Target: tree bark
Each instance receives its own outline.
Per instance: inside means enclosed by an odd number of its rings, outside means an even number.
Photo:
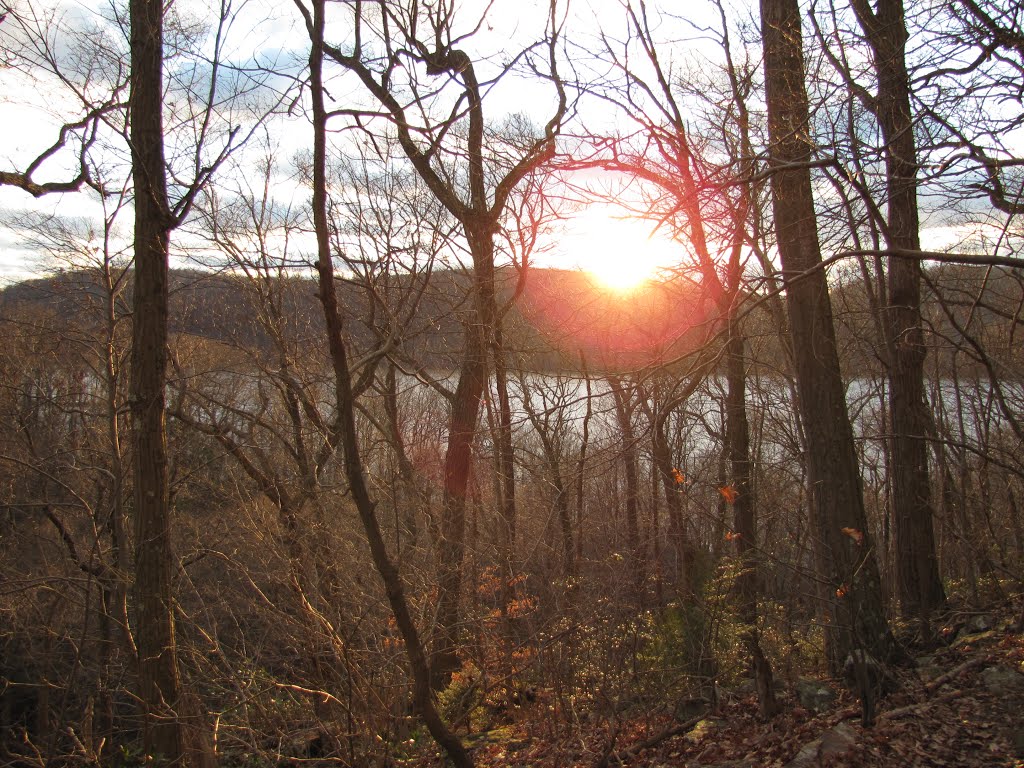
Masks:
[[[652,457],[665,495],[668,521],[668,550],[669,564],[667,577],[672,585],[682,594],[690,597],[689,564],[689,545],[686,539],[680,488],[684,479],[673,461],[667,432],[672,409],[662,402],[650,414],[652,422]]]
[[[474,310],[471,323],[467,323],[464,355],[452,407],[444,469],[443,509],[438,546],[438,575],[439,589],[435,640],[431,655],[431,672],[435,689],[443,688],[460,663],[457,651],[461,588],[465,555],[465,515],[474,441],[481,402],[486,384],[486,348],[478,321],[478,310]]]
[[[770,147],[772,198],[778,248],[782,262],[798,384],[801,414],[807,437],[807,471],[813,494],[812,523],[817,541],[816,554],[819,575],[827,592],[829,667],[838,674],[849,652],[861,647],[885,663],[896,650],[884,611],[876,559],[867,523],[849,416],[840,372],[828,286],[821,262],[809,166],[813,154],[809,134],[809,111],[805,87],[800,8],[797,0],[760,0]]]
[[[181,702],[181,688],[176,653],[172,581],[174,563],[167,475],[167,449],[165,411],[168,299],[168,254],[171,220],[166,185],[162,116],[163,4],[157,0],[131,0],[131,68],[130,131],[135,197],[135,269],[131,379],[131,405],[134,447],[135,559],[135,626],[139,668],[139,699],[143,712],[143,750],[161,765],[182,766],[190,764],[186,756],[184,733],[177,711]]]

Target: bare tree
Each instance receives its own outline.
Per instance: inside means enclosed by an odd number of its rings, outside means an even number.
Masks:
[[[885,316],[888,322],[886,341],[889,382],[890,412],[893,426],[891,474],[893,511],[896,523],[897,579],[904,616],[925,617],[946,603],[935,554],[926,441],[927,417],[924,387],[925,350],[920,313],[921,293],[920,262],[909,259],[890,259]],[[854,0],[853,8],[872,50],[879,93],[866,104],[879,121],[884,146],[888,199],[886,241],[889,248],[920,251],[916,168],[918,164],[905,51],[907,34],[902,0],[883,0],[874,11],[866,0]]]
[[[829,666],[838,672],[850,653],[860,650],[885,663],[894,656],[895,646],[884,612],[877,565],[864,509],[860,478],[840,373],[829,296],[821,260],[810,175],[814,158],[808,132],[808,107],[804,78],[801,20],[798,3],[793,0],[761,0],[761,21],[769,126],[772,194],[777,243],[783,267],[802,417],[807,439],[807,463],[813,501],[813,527],[817,540],[818,571],[826,590],[828,655]],[[872,718],[871,689],[867,684],[861,686],[866,721]]]
[[[115,711],[119,671],[135,651],[129,624],[127,598],[131,551],[127,530],[130,456],[125,445],[126,376],[129,274],[123,252],[118,251],[116,221],[128,198],[123,194],[104,199],[104,227],[96,229],[84,220],[50,216],[21,216],[14,222],[26,242],[44,254],[46,267],[53,270],[52,307],[49,315],[14,305],[4,321],[9,325],[12,358],[19,361],[20,374],[4,371],[2,389],[18,396],[2,414],[10,438],[0,450],[0,459],[24,478],[13,502],[48,522],[70,568],[81,574],[88,584],[80,620],[80,649],[74,672],[86,675],[81,687],[93,701],[90,719],[64,705],[40,714],[39,723],[55,720],[58,731],[69,727],[80,733],[83,748],[100,759],[110,759],[120,739],[118,716]],[[18,556],[20,577],[54,578],[62,571],[60,559],[49,564]],[[39,732],[25,734],[24,743],[56,758],[58,740]],[[48,629],[55,635],[67,630],[61,622]],[[78,590],[72,590],[60,600],[76,601]]]
[[[521,58],[545,69],[556,93],[556,104],[540,135],[523,135],[499,151],[492,145],[499,137],[487,131],[483,97],[496,81],[481,82],[471,56],[459,46],[467,39],[459,33],[455,9],[447,5],[435,6],[383,1],[354,7],[351,22],[354,43],[349,50],[325,43],[325,55],[355,77],[374,104],[368,111],[347,107],[339,111],[372,131],[375,117],[385,117],[405,155],[436,198],[459,223],[472,261],[474,312],[466,333],[452,413],[445,467],[444,506],[438,564],[440,573],[437,637],[432,663],[435,685],[441,685],[458,666],[457,639],[464,553],[465,511],[473,442],[489,370],[495,377],[499,403],[499,466],[503,481],[502,515],[508,538],[515,536],[515,510],[511,423],[506,370],[495,288],[495,239],[510,195],[531,171],[553,155],[555,137],[568,110],[567,97],[557,77],[556,56],[561,26],[556,4],[551,4],[545,41],[526,50],[495,75],[499,79]],[[451,96],[446,113],[437,114],[430,103],[439,95]]]
[[[747,634],[765,718],[774,712],[770,665],[759,646],[757,624],[756,506],[750,479],[749,433],[746,416],[745,340],[740,320],[744,298],[744,254],[750,246],[757,248],[763,185],[754,179],[758,173],[749,103],[754,86],[754,63],[735,60],[729,25],[723,5],[717,5],[722,27],[716,32],[724,61],[724,88],[717,101],[706,95],[707,84],[697,85],[673,73],[676,62],[666,55],[667,47],[658,44],[656,29],[663,16],[642,2],[624,4],[628,31],[625,40],[615,43],[607,32],[604,37],[610,59],[623,78],[621,88],[604,94],[639,125],[635,135],[602,142],[599,156],[589,162],[642,182],[649,188],[647,208],[638,212],[668,229],[693,250],[695,263],[680,270],[676,280],[689,281],[688,270],[698,274],[702,301],[714,306],[726,329],[727,427],[723,436],[733,490],[734,525],[741,558],[746,562],[738,582]],[[670,526],[678,515],[674,488],[678,471],[666,455],[663,431],[671,407],[654,419],[655,458],[669,501]],[[694,116],[687,98],[706,99],[712,110],[701,129],[693,127]],[[712,367],[699,361],[693,368],[698,374],[684,391],[688,396]],[[712,322],[703,332],[709,340],[720,325]],[[711,161],[714,152],[724,155],[725,161]],[[685,23],[666,14],[665,20]]]
[[[406,598],[402,578],[388,551],[376,515],[376,507],[367,484],[355,423],[355,399],[347,346],[344,339],[344,322],[337,301],[327,210],[326,147],[328,114],[325,105],[323,70],[326,47],[324,39],[326,2],[314,0],[310,9],[297,0],[296,6],[304,19],[311,43],[309,66],[314,138],[312,173],[312,211],[317,244],[317,267],[319,278],[319,297],[322,305],[333,372],[335,404],[340,442],[349,489],[369,544],[374,564],[383,582],[390,607],[403,641],[414,681],[414,703],[431,734],[457,767],[462,768],[472,765],[472,761],[461,742],[448,728],[438,713],[432,695],[429,663]]]
[[[134,251],[133,336],[131,372],[131,404],[134,454],[135,574],[136,629],[139,660],[139,696],[145,715],[143,733],[144,749],[173,765],[208,765],[214,760],[198,700],[182,688],[176,653],[173,590],[174,555],[171,545],[171,513],[169,496],[165,392],[167,377],[169,247],[171,233],[187,218],[198,195],[235,146],[241,126],[225,123],[220,66],[224,31],[234,12],[226,1],[219,6],[214,38],[214,54],[206,77],[178,82],[189,124],[195,127],[185,168],[170,164],[165,156],[164,91],[164,6],[152,0],[131,0],[129,7],[131,72],[128,117],[134,191]],[[168,190],[170,175],[180,193],[172,203]]]

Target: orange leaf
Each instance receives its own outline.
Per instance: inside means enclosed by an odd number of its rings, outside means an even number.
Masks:
[[[723,497],[727,503],[732,504],[735,502],[739,495],[738,491],[733,485],[730,485],[719,488],[719,492]]]
[[[725,540],[731,542],[740,539],[742,535],[741,533],[731,531],[727,531],[725,535]]]
[[[842,598],[846,596],[848,589],[847,585],[843,584],[843,585],[836,589],[836,594],[837,598]]]
[[[672,474],[674,481],[677,485],[683,485],[686,481],[685,477],[678,468],[672,468]]]
[[[858,546],[862,545],[864,540],[864,536],[863,532],[857,529],[849,527],[842,527],[841,532],[854,540]]]

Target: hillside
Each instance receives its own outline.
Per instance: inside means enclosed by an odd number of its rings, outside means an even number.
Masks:
[[[516,275],[510,271],[499,272],[499,296],[508,348],[531,370],[548,370],[579,366],[581,355],[596,369],[646,365],[689,352],[714,330],[710,303],[698,296],[694,286],[678,283],[651,285],[629,294],[618,294],[599,286],[584,272],[535,268],[530,271],[515,302]],[[268,329],[275,326],[289,343],[323,345],[323,328],[315,281],[304,276],[255,283],[243,275],[178,270],[171,275],[170,328],[172,335],[194,336],[241,348],[270,350],[273,345]],[[471,299],[469,275],[453,271],[438,271],[425,278],[411,275],[387,278],[386,283],[367,284],[351,280],[339,281],[339,293],[349,341],[358,356],[389,336],[407,360],[419,366],[441,370],[456,368]],[[104,290],[97,272],[70,271],[13,285],[0,292],[0,315],[10,317],[27,310],[51,313],[62,326],[87,327],[103,319]],[[117,300],[122,313],[130,312],[130,289],[128,285]]]
[[[527,704],[511,726],[475,737],[477,766],[584,766],[591,768],[628,765],[637,768],[688,766],[695,768],[871,768],[945,766],[964,768],[1017,767],[1024,752],[1024,730],[1019,715],[1024,699],[1024,638],[1012,615],[993,613],[951,613],[943,630],[947,644],[919,655],[912,666],[899,672],[900,688],[881,703],[875,724],[867,728],[861,723],[859,703],[835,680],[803,678],[778,687],[784,711],[767,723],[757,721],[755,697],[749,685],[722,690],[718,708],[691,715],[677,705],[676,711],[640,716],[628,712],[554,742],[546,737],[537,717],[540,705]],[[431,765],[429,758],[406,764]]]

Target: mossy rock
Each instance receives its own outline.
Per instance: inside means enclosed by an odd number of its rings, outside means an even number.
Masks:
[[[723,721],[716,719],[710,718],[706,718],[701,720],[686,734],[685,738],[694,743],[698,743],[706,737],[721,727]]]

